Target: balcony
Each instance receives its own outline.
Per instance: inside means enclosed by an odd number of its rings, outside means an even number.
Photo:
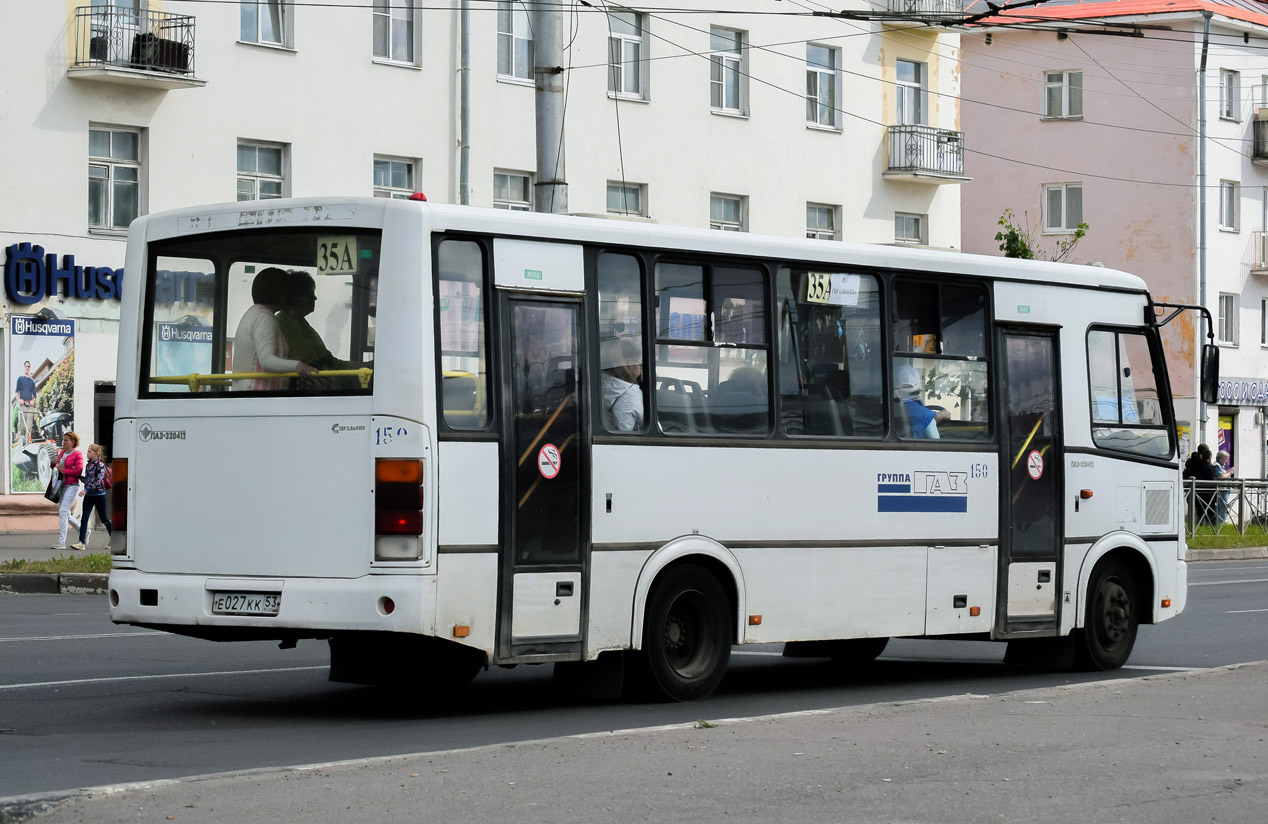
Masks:
[[[1252,156],[1252,162],[1261,165],[1268,165],[1268,107],[1261,106],[1256,108],[1255,118],[1252,122],[1253,135]]]
[[[897,125],[888,127],[888,169],[883,173],[886,179],[899,180],[937,185],[964,182],[971,179],[964,175],[964,137],[962,132],[923,125]]]
[[[883,25],[894,28],[921,27],[939,29],[956,23],[964,18],[967,0],[887,0],[887,14],[882,21]]]
[[[194,17],[111,5],[76,8],[73,21],[74,55],[67,76],[78,79],[164,89],[200,87],[207,83],[194,77]]]
[[[1252,274],[1263,277],[1268,277],[1268,231],[1252,231],[1251,265],[1250,270]]]

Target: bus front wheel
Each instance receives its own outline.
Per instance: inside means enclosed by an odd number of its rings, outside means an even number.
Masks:
[[[670,570],[655,588],[645,618],[643,645],[646,666],[651,679],[662,694],[675,701],[699,700],[711,694],[722,680],[729,660],[732,636],[731,617],[726,594],[715,577],[699,566],[685,565]]]
[[[1075,668],[1091,671],[1101,671],[1119,668],[1128,660],[1136,639],[1139,623],[1135,581],[1129,569],[1119,561],[1111,561],[1099,564],[1091,576],[1086,617],[1084,627],[1075,636],[1074,662]]]

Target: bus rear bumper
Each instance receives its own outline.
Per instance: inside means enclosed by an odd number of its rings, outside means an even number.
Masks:
[[[179,632],[184,628],[243,630],[241,637],[271,638],[274,629],[278,638],[320,635],[328,631],[372,631],[434,634],[435,576],[407,575],[369,575],[352,579],[238,577],[147,573],[135,570],[114,570],[109,577],[110,618],[115,623],[160,626]],[[273,606],[261,596],[277,595],[276,614],[225,614],[212,607],[215,594],[247,595],[219,605],[266,612]],[[217,635],[202,630],[188,633],[210,637]],[[225,639],[235,637],[235,632],[224,632]]]

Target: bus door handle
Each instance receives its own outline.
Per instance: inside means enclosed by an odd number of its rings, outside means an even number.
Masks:
[[[558,581],[556,587],[556,597],[571,597],[574,592],[574,582],[570,581]]]

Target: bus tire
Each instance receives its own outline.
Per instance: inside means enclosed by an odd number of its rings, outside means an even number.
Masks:
[[[1119,668],[1127,661],[1134,645],[1139,625],[1135,579],[1126,565],[1116,560],[1107,560],[1097,565],[1090,579],[1086,617],[1084,627],[1074,635],[1074,668],[1087,671],[1101,671]]]
[[[716,578],[701,567],[688,564],[671,569],[655,586],[645,618],[642,656],[647,677],[661,694],[675,701],[700,700],[711,694],[721,682],[729,661],[732,639],[731,615],[726,594]]]

